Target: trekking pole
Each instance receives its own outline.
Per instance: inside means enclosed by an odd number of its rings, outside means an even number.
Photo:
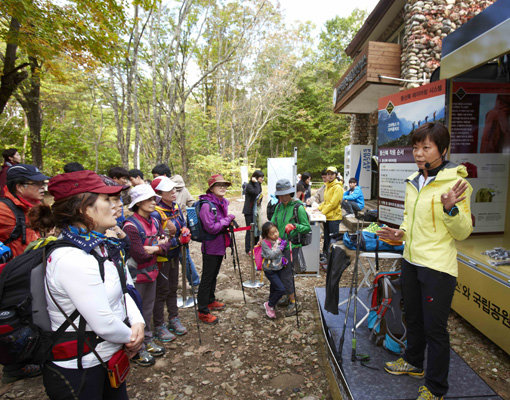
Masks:
[[[342,363],[342,358],[343,348],[345,337],[346,327],[347,325],[348,315],[350,308],[351,300],[353,296],[354,275],[354,271],[351,279],[351,283],[347,301],[347,305],[345,313],[344,322],[342,330],[342,334],[340,339],[338,352],[339,356],[340,363]]]
[[[300,327],[298,315],[298,309],[297,292],[295,283],[294,270],[293,260],[292,247],[292,243],[289,238],[290,257],[291,265],[291,272],[293,281],[294,293],[296,316],[297,327],[299,328]]]
[[[354,314],[353,319],[352,342],[351,362],[359,361],[364,366],[368,367],[372,369],[377,369],[364,364],[370,360],[369,354],[357,354],[357,341],[356,337],[357,325],[357,313],[358,291],[358,283],[359,261],[359,255],[360,251],[362,230],[364,223],[364,217],[361,222],[361,230],[358,222],[358,227],[356,245],[356,257],[354,269]]]
[[[235,268],[236,261],[237,263],[240,281],[243,297],[245,305],[246,303],[245,293],[244,289],[242,275],[239,259],[236,242],[234,230],[233,226],[231,226],[231,231],[230,229],[231,234],[232,250],[234,266],[234,270]]]
[[[197,304],[193,290],[191,290],[191,294],[192,296],[194,309],[195,313],[195,317],[196,321],[198,334],[199,344],[200,345],[202,344],[201,339],[200,325],[199,322]],[[188,244],[184,245],[186,246],[182,246],[181,253],[182,258],[184,263],[185,269],[187,269],[187,259],[186,255],[188,248]],[[184,275],[183,280],[187,279]]]

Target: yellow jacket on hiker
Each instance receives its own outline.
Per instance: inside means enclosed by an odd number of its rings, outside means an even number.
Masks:
[[[342,220],[341,203],[343,195],[343,188],[340,182],[336,179],[331,182],[325,183],[324,202],[319,205],[318,209],[325,215],[327,220],[329,221]]]
[[[444,212],[440,196],[448,192],[459,179],[463,180],[467,175],[466,167],[449,162],[419,192],[418,187],[419,171],[413,174],[407,178],[406,183],[404,219],[400,227],[404,232],[405,247],[403,256],[409,262],[443,272],[458,277],[457,252],[455,240],[465,240],[473,231],[470,207],[470,197],[473,189],[469,183],[465,193],[466,199],[456,204],[460,212],[455,216],[450,216]]]

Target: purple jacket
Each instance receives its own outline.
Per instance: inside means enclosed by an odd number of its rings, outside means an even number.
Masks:
[[[210,193],[205,194],[198,197],[201,199],[207,200],[216,205],[217,215],[215,216],[207,202],[202,205],[199,216],[204,230],[209,233],[217,236],[213,239],[202,243],[202,253],[210,255],[225,255],[226,248],[230,246],[230,238],[226,230],[230,223],[234,218],[234,216],[228,214],[228,205],[229,203],[227,199],[221,199]]]

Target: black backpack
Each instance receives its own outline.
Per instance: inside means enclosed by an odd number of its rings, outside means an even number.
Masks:
[[[31,249],[8,262],[0,272],[0,364],[7,365],[21,362],[39,364],[49,360],[66,360],[76,358],[81,369],[81,358],[90,352],[102,339],[98,338],[94,332],[85,331],[86,322],[76,309],[72,314],[66,316],[66,321],[55,331],[51,331],[50,319],[48,315],[45,288],[46,259],[56,248],[76,246],[64,240],[56,240],[49,242],[43,242],[42,247]],[[104,263],[106,259],[93,252],[91,253],[98,262],[101,277],[104,283]],[[64,332],[79,316],[78,332]],[[118,270],[123,290],[126,294],[126,284],[123,272],[118,265]]]
[[[26,224],[25,215],[22,209],[17,206],[13,203],[11,199],[5,198],[0,198],[0,201],[8,206],[14,215],[16,219],[16,224],[8,239],[2,243],[6,245],[16,240],[20,237],[22,238],[22,244],[25,245],[26,243]]]
[[[393,272],[381,272],[376,275],[373,284],[372,289],[371,309],[367,320],[370,333],[370,338],[375,344],[383,347],[389,351],[396,354],[403,354],[405,350],[407,334],[403,310],[403,301],[401,291],[401,271],[395,271]]]

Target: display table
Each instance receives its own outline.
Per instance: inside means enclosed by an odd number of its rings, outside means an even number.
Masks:
[[[510,305],[510,266],[491,266],[490,261],[496,261],[481,253],[487,250],[491,250],[496,247],[510,248],[510,233],[494,235],[476,235],[457,243],[458,255],[457,259],[459,271],[456,288],[452,304],[452,308],[465,319],[510,355],[510,323],[509,319]]]
[[[320,243],[321,235],[320,222],[326,222],[326,217],[316,209],[313,209],[309,207],[305,207],[310,221],[312,236],[312,242],[307,246],[302,246],[302,248],[307,270],[299,275],[319,275],[320,250]]]

